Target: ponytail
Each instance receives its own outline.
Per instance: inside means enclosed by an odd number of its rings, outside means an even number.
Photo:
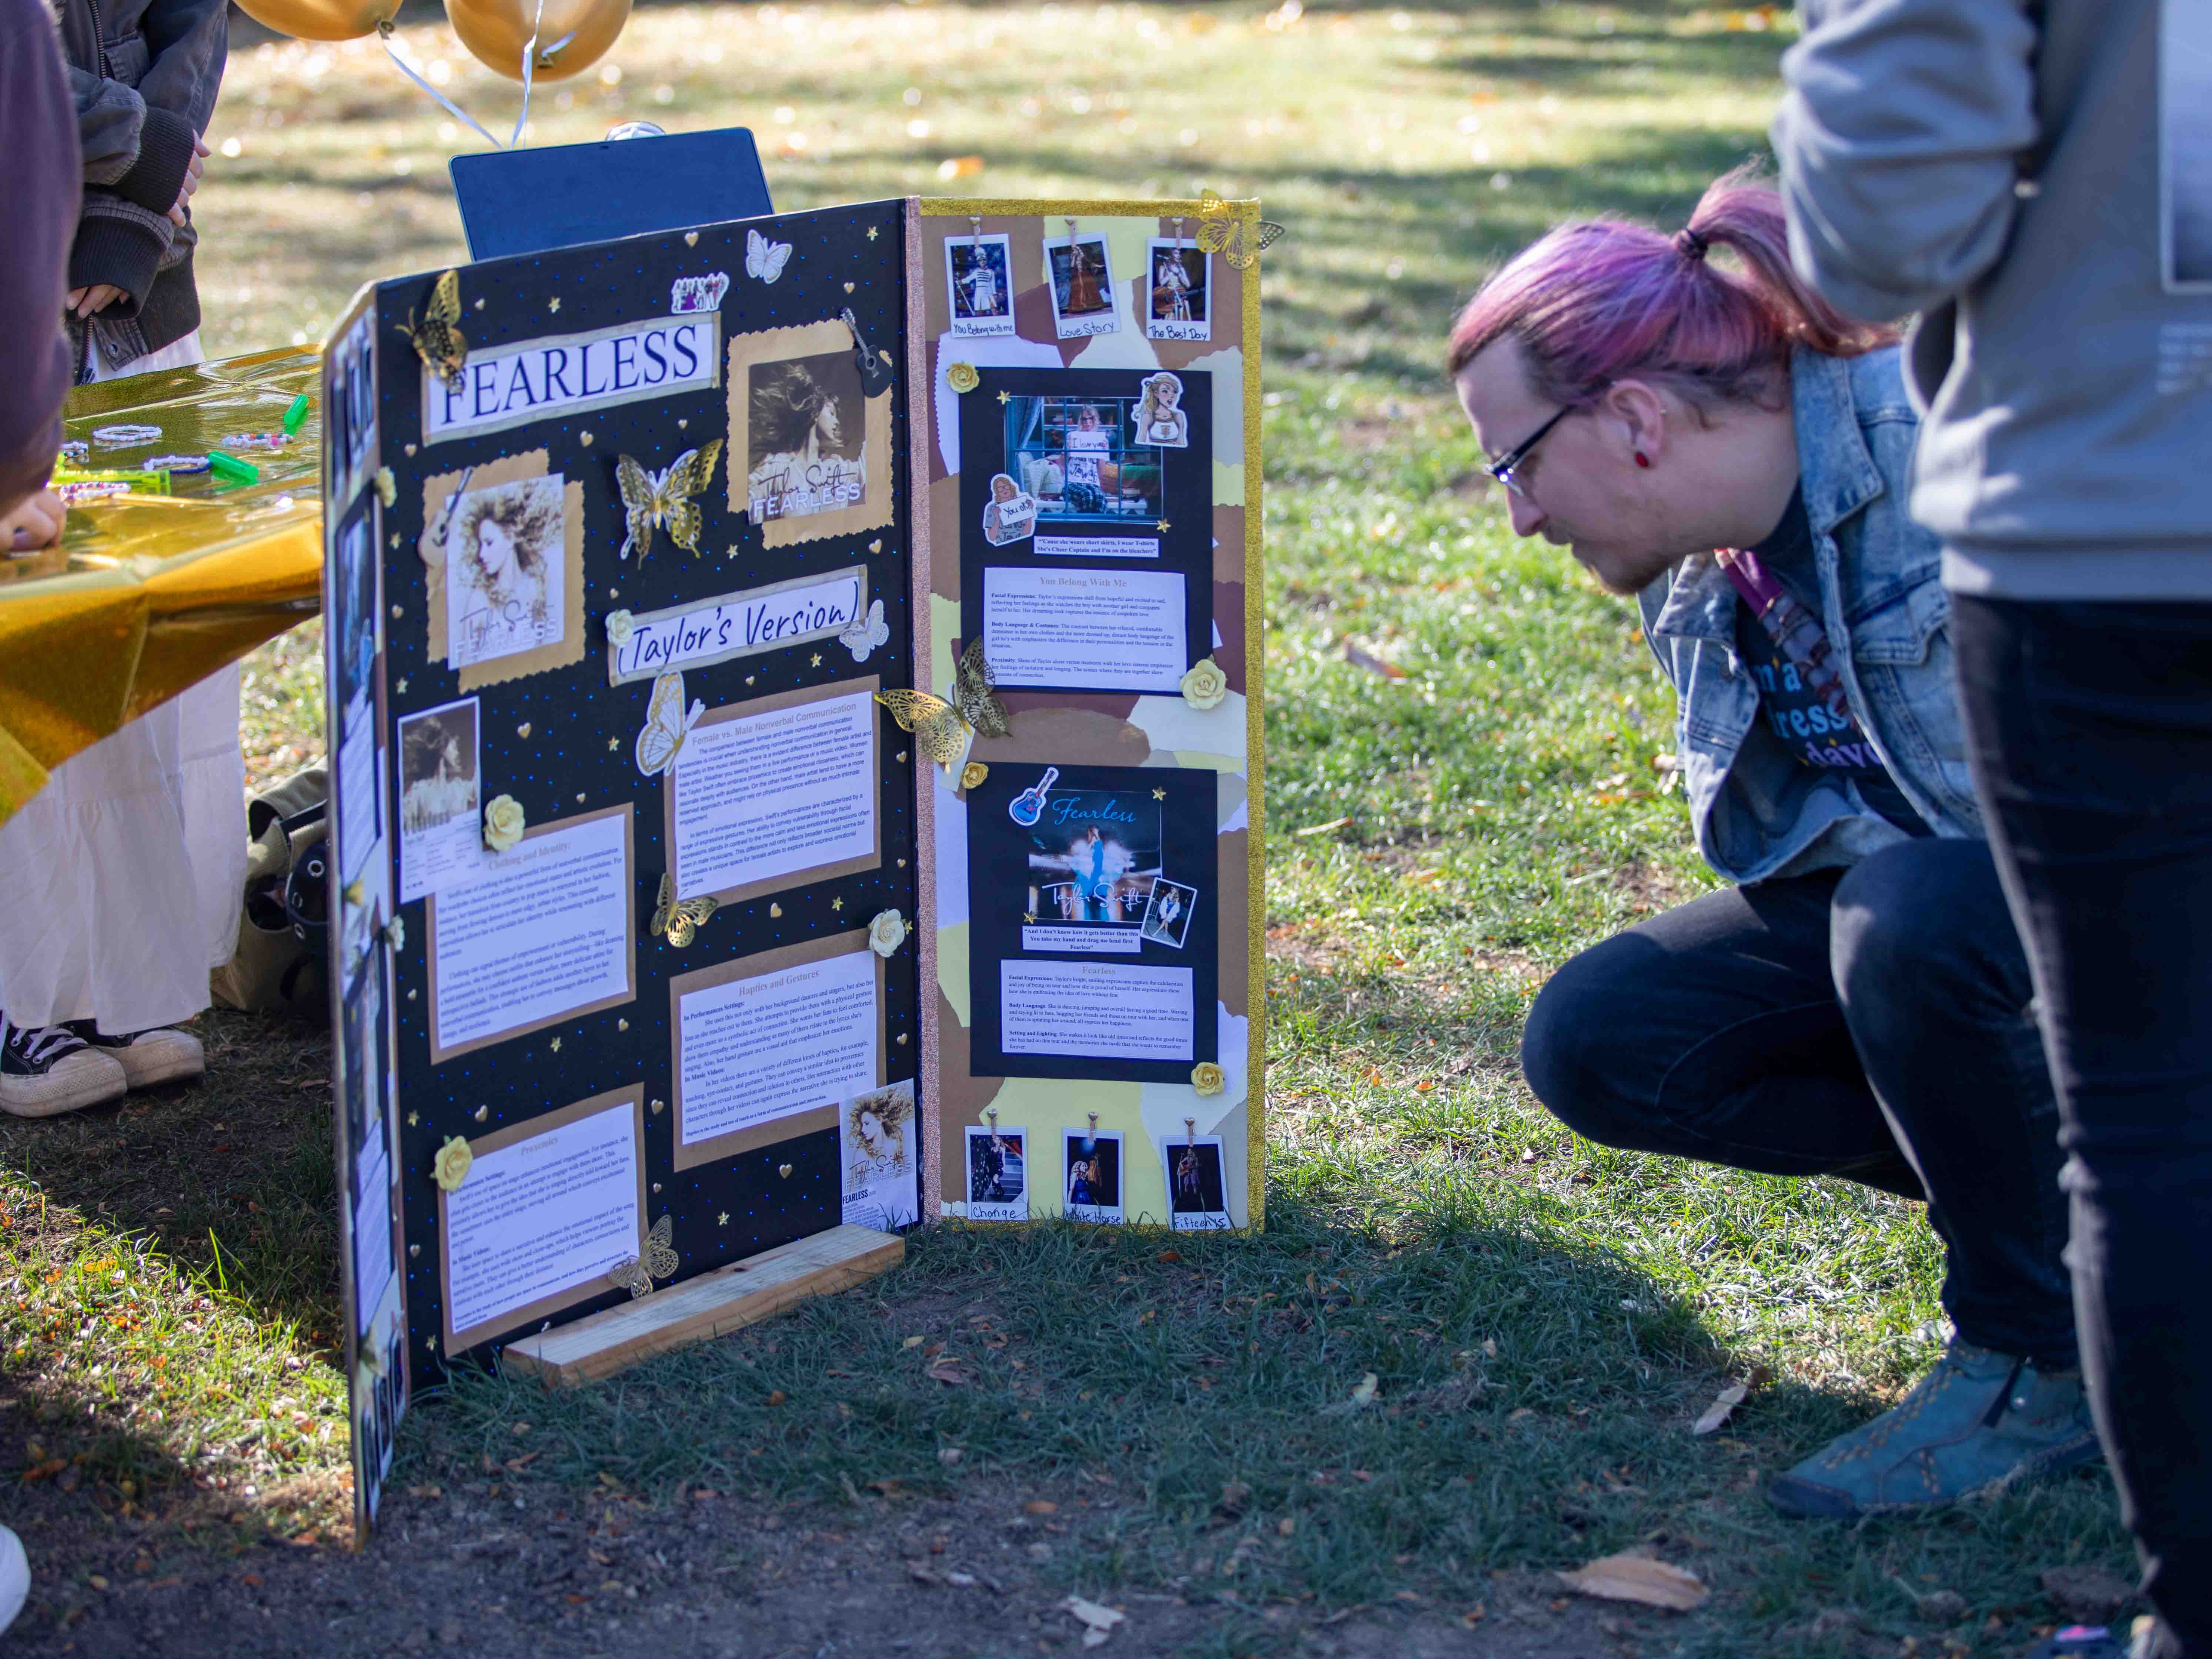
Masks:
[[[1698,408],[1729,401],[1778,404],[1791,349],[1800,347],[1831,356],[1852,356],[1895,343],[1896,331],[1845,318],[1804,283],[1790,264],[1781,199],[1747,164],[1710,185],[1682,231],[1671,237],[1645,227],[1610,221],[1576,222],[1556,228],[1496,272],[1463,310],[1449,337],[1449,369],[1455,376],[1483,349],[1509,333],[1522,343],[1530,391],[1564,407],[1585,407],[1612,381],[1632,377],[1668,386]],[[1727,248],[1741,264],[1741,274],[1711,263],[1713,248]]]

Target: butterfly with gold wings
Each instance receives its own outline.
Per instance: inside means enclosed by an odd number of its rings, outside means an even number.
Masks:
[[[618,556],[625,560],[635,545],[641,564],[650,551],[653,531],[665,526],[672,542],[696,557],[703,520],[699,504],[692,499],[707,489],[722,448],[722,440],[716,439],[697,448],[686,451],[667,467],[653,472],[627,454],[618,457],[617,478],[625,511],[628,533]]]
[[[645,1259],[627,1258],[609,1269],[606,1277],[617,1286],[628,1289],[633,1299],[642,1298],[652,1291],[653,1279],[667,1279],[678,1269],[679,1258],[672,1244],[672,1218],[665,1213],[654,1224],[647,1237]]]
[[[1201,193],[1201,220],[1197,236],[1199,246],[1208,252],[1221,252],[1234,269],[1243,270],[1254,264],[1261,252],[1286,234],[1284,225],[1260,219],[1252,228],[1233,205],[1209,189]]]
[[[1005,736],[1009,729],[1009,713],[994,689],[995,682],[984,655],[981,638],[971,640],[955,666],[954,699],[950,702],[928,692],[900,689],[877,692],[876,700],[888,708],[901,728],[913,734],[925,754],[939,763],[949,765],[963,753],[969,730],[985,736]]]
[[[421,324],[416,324],[410,307],[407,324],[397,325],[410,340],[426,367],[439,376],[449,391],[460,391],[469,345],[457,325],[462,313],[458,270],[447,270],[436,279]]]
[[[659,890],[656,907],[648,926],[650,933],[665,937],[672,946],[685,948],[695,940],[700,928],[720,908],[718,900],[708,895],[678,902],[672,874],[664,871]]]

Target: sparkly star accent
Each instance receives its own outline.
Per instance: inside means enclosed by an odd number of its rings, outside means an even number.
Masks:
[[[869,240],[872,241],[878,239],[878,230],[877,227],[872,225],[867,228],[866,234]]]
[[[419,1113],[411,1110],[408,1115],[408,1123],[410,1127],[417,1127],[419,1123]]]
[[[842,900],[841,896],[833,898],[831,902],[833,911],[842,911]]]
[[[1169,520],[1163,519],[1157,522],[1156,530],[1161,533],[1166,533],[1171,527]]]
[[[620,746],[620,738],[609,738],[607,746],[610,752],[617,751]]]
[[[729,1219],[728,1212],[723,1212],[718,1215],[718,1224],[726,1226],[728,1223]]]
[[[1003,404],[1008,404],[1011,400],[1011,393],[1002,390],[998,395],[998,400]]]
[[[735,544],[731,544],[726,550],[726,559],[733,561],[738,557],[738,547]]]
[[[1164,787],[1155,787],[1152,791],[1152,798],[1158,800],[1165,800],[1165,792]]]
[[[397,680],[395,686],[396,692],[401,695],[404,695],[408,689],[408,678],[403,676]]]
[[[557,296],[550,300],[548,308],[550,313],[557,313],[560,309],[561,301]]]
[[[557,1053],[561,1048],[562,1039],[557,1036],[550,1040],[550,1047],[552,1051]]]
[[[389,538],[389,545],[392,550],[397,550],[400,545],[401,538],[398,533],[395,531]]]
[[[438,1346],[437,1338],[433,1335],[426,1338],[425,1345],[427,1349],[432,1352],[436,1352]]]
[[[1035,913],[1025,913],[1024,918],[1025,923],[1034,925],[1037,920]]]
[[[822,659],[820,653],[817,653],[811,655],[810,666],[817,667],[821,665]]]

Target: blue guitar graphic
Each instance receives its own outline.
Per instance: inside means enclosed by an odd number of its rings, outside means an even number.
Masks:
[[[1056,767],[1048,767],[1041,780],[1034,786],[1022,792],[1009,805],[1009,815],[1014,822],[1025,828],[1036,827],[1043,811],[1046,792],[1060,775]]]

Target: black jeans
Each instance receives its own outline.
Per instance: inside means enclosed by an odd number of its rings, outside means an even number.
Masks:
[[[1928,1203],[1929,1221],[1948,1248],[1943,1304],[1966,1341],[2060,1369],[2075,1364],[2074,1314],[2062,1259],[2067,1220],[2052,1090],[2030,1006],[2031,977],[1987,847],[1977,842],[1923,839],[1887,848],[1853,867],[1716,892],[1656,917],[1571,959],[1540,993],[1522,1037],[1523,1073],[1537,1097],[1576,1132],[1602,1144],[1786,1176],[1837,1175]]]
[[[2093,1410],[2146,1571],[2146,1591],[2186,1655],[2212,1656],[2212,604],[2046,604],[1955,598],[1952,633],[1976,779],[2008,890],[2032,956],[2060,1108],[2073,1228],[2069,1254]]]

